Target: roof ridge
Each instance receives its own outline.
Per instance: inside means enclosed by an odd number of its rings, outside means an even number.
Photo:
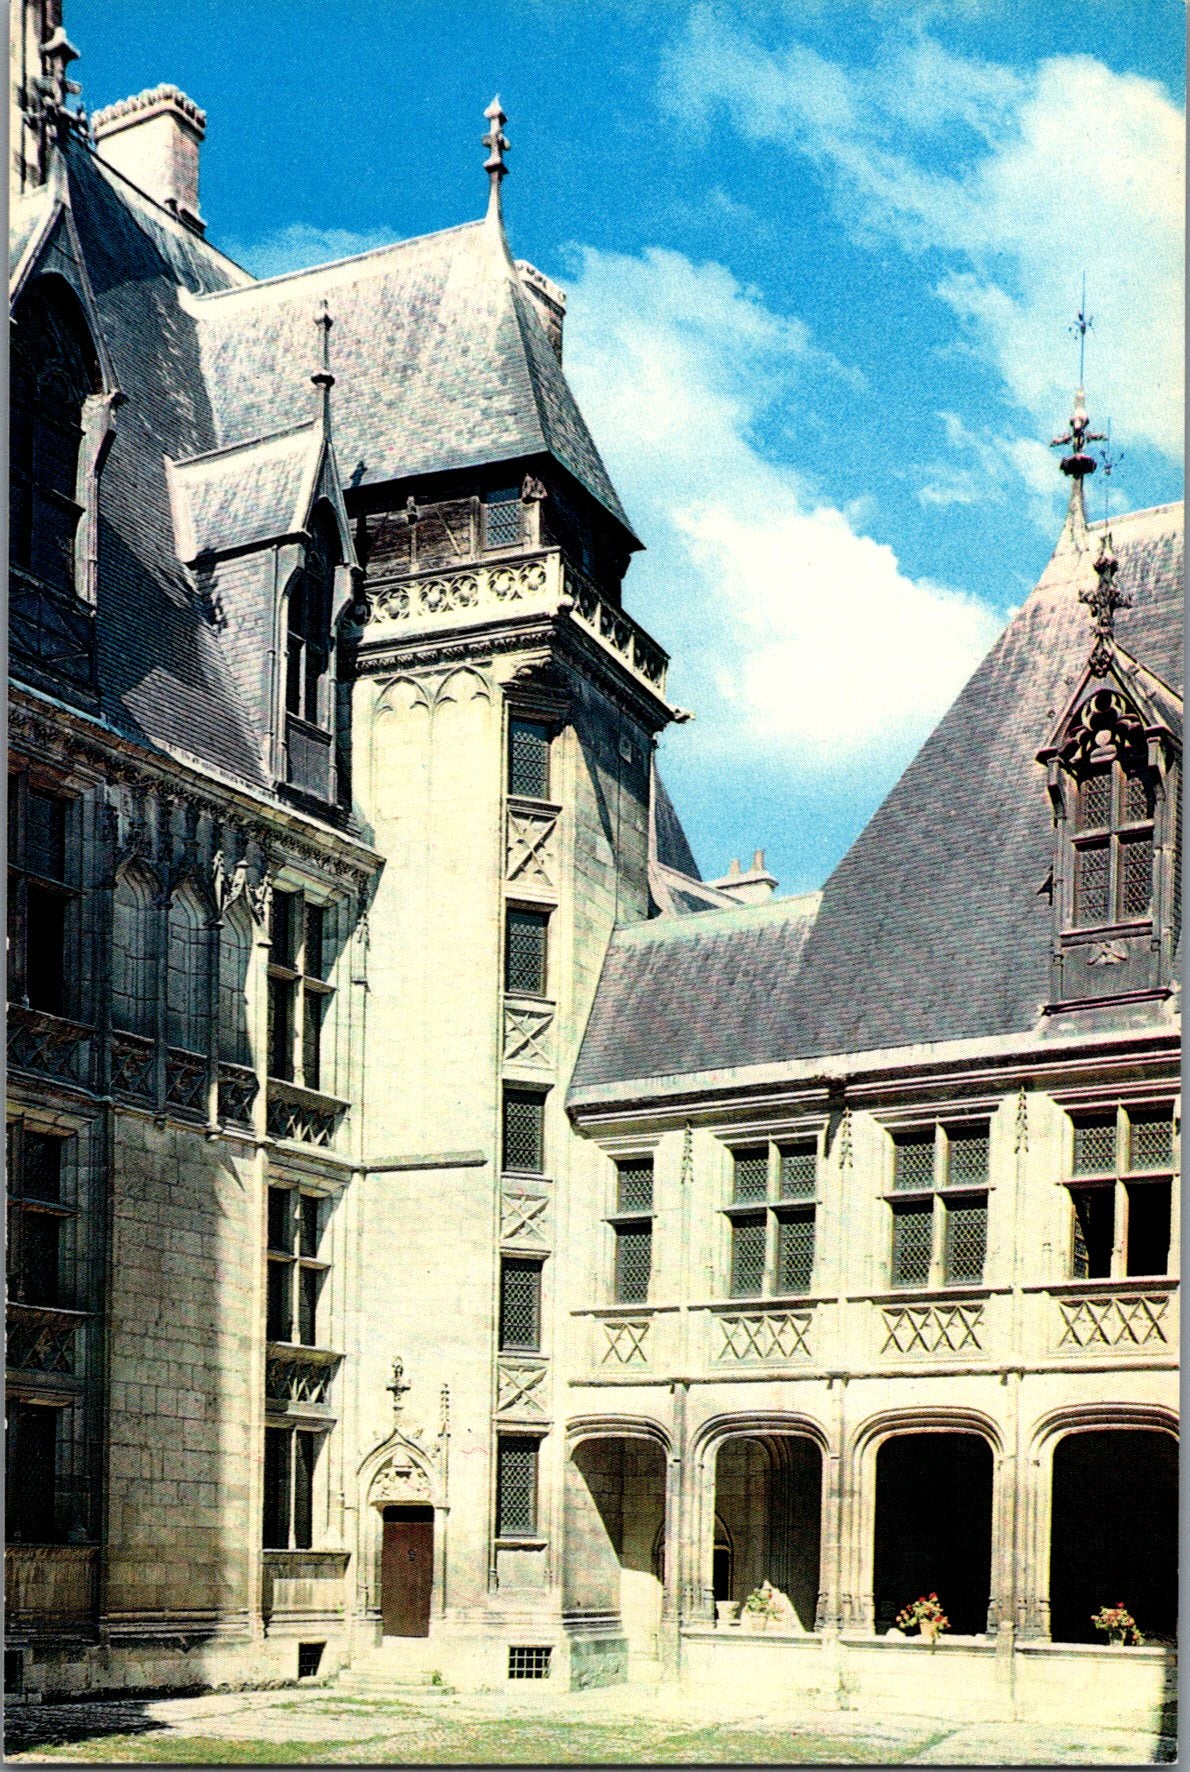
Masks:
[[[204,303],[227,296],[241,295],[274,288],[278,285],[306,277],[315,276],[369,259],[403,251],[408,248],[484,227],[482,221],[470,221],[371,248],[314,265],[276,274],[266,278],[252,278],[251,283],[226,289],[196,293],[194,300]]]
[[[173,465],[178,468],[192,466],[243,450],[258,447],[316,429],[319,423],[318,417],[312,417],[304,421],[253,437],[246,438],[234,443],[227,443],[188,457],[173,458]]]

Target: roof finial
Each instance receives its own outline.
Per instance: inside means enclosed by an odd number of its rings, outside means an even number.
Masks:
[[[1080,536],[1086,533],[1086,518],[1083,479],[1096,471],[1097,463],[1087,448],[1088,442],[1105,440],[1105,434],[1091,431],[1084,388],[1085,354],[1085,336],[1093,323],[1086,313],[1086,282],[1084,273],[1080,310],[1070,330],[1078,333],[1080,353],[1079,384],[1075,394],[1068,432],[1052,439],[1051,447],[1073,446],[1070,454],[1061,459],[1060,468],[1072,481],[1070,508],[1070,524]]]
[[[490,177],[489,214],[501,218],[501,183],[508,170],[503,158],[510,145],[503,132],[503,126],[507,119],[497,94],[483,114],[489,123],[489,130],[482,139],[482,143],[490,152],[484,168]]]
[[[1079,593],[1080,600],[1091,608],[1095,642],[1090,658],[1090,669],[1094,675],[1101,677],[1106,674],[1114,649],[1114,616],[1117,609],[1132,607],[1133,598],[1116,587],[1115,580],[1119,562],[1114,553],[1111,534],[1106,530],[1101,539],[1100,552],[1094,563],[1097,582],[1093,588],[1084,588]]]
[[[311,375],[311,382],[321,391],[324,422],[329,427],[329,396],[336,379],[330,370],[329,339],[331,328],[334,324],[324,295],[321,310],[316,314],[314,323],[321,333],[320,368]]]

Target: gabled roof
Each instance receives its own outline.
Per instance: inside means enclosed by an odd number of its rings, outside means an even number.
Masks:
[[[1046,887],[1053,842],[1050,806],[1036,755],[1083,672],[1095,637],[1078,590],[1094,581],[1092,561],[1100,527],[1092,524],[1075,546],[1067,530],[1042,579],[827,882],[816,918],[802,944],[775,920],[736,925],[743,911],[657,921],[649,929],[618,932],[609,951],[571,1087],[573,1100],[587,1090],[714,1069],[1025,1032],[1035,1027],[1048,991],[1052,914]],[[1119,646],[1142,668],[1151,693],[1181,693],[1183,512],[1176,504],[1111,520],[1121,589],[1135,600],[1115,617]],[[691,962],[687,939],[748,927],[746,983]],[[757,910],[779,917],[780,900]],[[729,938],[716,954],[733,952]]]
[[[335,418],[340,464],[351,485],[370,484],[549,453],[631,534],[629,524],[553,350],[514,269],[500,224],[491,217],[316,268],[183,301],[197,325],[203,371],[221,444],[259,437],[292,427],[306,400],[305,375],[314,364],[316,305],[325,299],[334,324],[330,351],[336,380]]]

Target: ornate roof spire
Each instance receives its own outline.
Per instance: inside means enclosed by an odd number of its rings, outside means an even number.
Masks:
[[[1092,431],[1086,405],[1084,382],[1086,333],[1094,323],[1086,312],[1086,282],[1084,274],[1080,309],[1070,331],[1078,333],[1080,350],[1079,383],[1075,395],[1067,432],[1051,440],[1051,448],[1072,445],[1071,452],[1060,460],[1060,470],[1072,480],[1068,523],[1081,545],[1085,538],[1087,525],[1083,480],[1096,471],[1097,462],[1087,448],[1088,442],[1105,440],[1105,434]]]
[[[497,94],[483,114],[489,123],[489,131],[482,137],[482,144],[490,151],[484,167],[490,178],[490,188],[488,214],[502,220],[501,201],[501,184],[508,171],[502,155],[511,147],[503,132],[503,126],[507,119]]]
[[[1102,536],[1100,551],[1094,563],[1097,581],[1094,587],[1085,588],[1079,592],[1079,599],[1091,608],[1095,642],[1090,658],[1090,668],[1095,676],[1106,675],[1114,649],[1114,616],[1117,609],[1132,607],[1133,598],[1116,587],[1115,580],[1119,562],[1114,553],[1111,534],[1106,530]]]
[[[321,393],[321,406],[324,428],[329,431],[329,411],[330,391],[336,379],[330,370],[329,336],[333,323],[325,296],[320,311],[315,315],[314,323],[321,333],[320,354],[320,367],[311,376],[312,383]]]

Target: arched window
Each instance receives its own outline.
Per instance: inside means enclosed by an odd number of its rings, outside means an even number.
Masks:
[[[219,1056],[226,1063],[248,1066],[253,1062],[248,1030],[246,991],[252,945],[252,933],[246,912],[237,904],[225,913],[220,935],[219,984]]]
[[[112,1023],[119,1029],[148,1037],[154,1036],[156,997],[154,970],[153,912],[154,890],[151,881],[136,869],[125,869],[117,876],[113,896],[112,976]]]
[[[191,1052],[202,1052],[206,1042],[206,967],[204,917],[202,907],[191,889],[184,886],[171,900],[168,917],[167,1000],[167,1040],[169,1045]]]
[[[83,510],[79,501],[78,468],[84,401],[102,387],[97,357],[78,304],[67,285],[56,277],[38,278],[17,307],[11,334],[10,559],[13,566],[25,570],[55,590],[71,594],[75,591],[74,536]]]
[[[287,596],[286,679],[286,777],[289,783],[323,800],[331,798],[331,732],[334,711],[330,665],[332,637],[331,622],[335,568],[342,556],[334,514],[323,504],[313,514],[305,566],[291,581]]]

